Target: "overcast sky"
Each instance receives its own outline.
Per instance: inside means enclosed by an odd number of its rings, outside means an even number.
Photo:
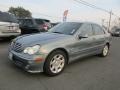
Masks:
[[[77,21],[75,20],[80,21],[90,21],[94,22],[101,23],[101,19],[106,19],[106,21],[108,20],[109,16],[109,14],[105,12],[97,10],[81,4],[79,4],[73,0],[1,0],[0,3],[0,10],[2,11],[6,11],[8,10],[10,6],[17,7],[17,6],[21,6],[26,9],[31,11],[33,16],[34,17],[41,18],[45,18],[49,19],[53,22],[60,21],[62,21],[62,18],[61,18],[63,14],[64,10],[68,9],[69,11],[68,17],[68,21],[72,21],[70,20]],[[97,6],[107,10],[112,10],[113,12],[119,16],[120,16],[120,0],[84,0],[86,1]],[[112,16],[113,20],[114,19],[117,17]],[[48,16],[52,16],[53,17],[48,17]],[[44,15],[49,15],[47,16]]]

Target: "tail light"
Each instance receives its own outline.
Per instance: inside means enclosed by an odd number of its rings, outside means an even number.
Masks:
[[[48,30],[48,26],[45,24],[43,24],[43,28],[44,30]]]

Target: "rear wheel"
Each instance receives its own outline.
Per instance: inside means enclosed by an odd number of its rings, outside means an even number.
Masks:
[[[103,57],[106,57],[108,54],[109,50],[109,46],[110,45],[106,44],[103,49],[101,54],[99,54]]]
[[[53,51],[48,57],[44,65],[44,71],[47,75],[52,76],[58,75],[59,74],[64,70],[66,63],[67,59],[66,55],[63,51],[59,50],[55,51]]]

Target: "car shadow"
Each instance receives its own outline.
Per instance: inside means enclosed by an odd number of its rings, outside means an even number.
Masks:
[[[0,43],[4,43],[9,42],[13,39],[11,38],[3,38],[5,39],[0,39]]]
[[[98,55],[94,55],[92,56],[88,56],[77,59],[69,63],[69,65],[75,64],[79,63],[86,62],[89,60],[93,60],[95,58],[100,57]]]
[[[7,46],[6,45],[11,43],[11,41],[15,38],[3,38],[5,39],[0,39],[0,45],[5,46],[3,45]]]

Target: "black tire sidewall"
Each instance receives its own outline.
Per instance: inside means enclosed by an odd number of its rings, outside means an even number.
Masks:
[[[106,57],[108,55],[109,51],[109,46],[106,44],[103,49],[101,55],[102,57]],[[107,45],[108,49],[108,51],[106,55],[104,55],[104,49]]]
[[[54,51],[48,55],[48,56],[45,62],[44,66],[44,70],[45,74],[49,75],[50,76],[54,76],[60,74],[64,69],[66,65],[67,60],[67,56],[66,55],[63,51],[60,50],[56,50]],[[65,62],[63,69],[58,73],[53,73],[50,69],[50,62],[52,58],[56,55],[59,54],[60,54],[64,56]]]

